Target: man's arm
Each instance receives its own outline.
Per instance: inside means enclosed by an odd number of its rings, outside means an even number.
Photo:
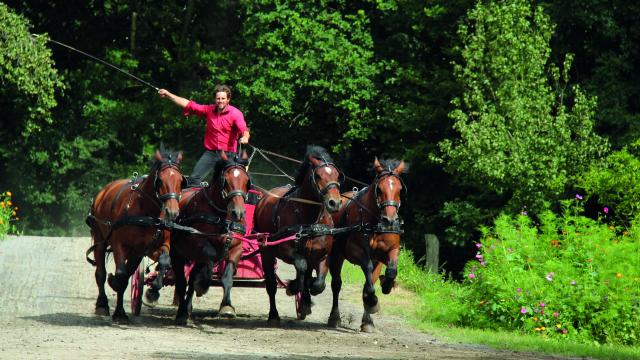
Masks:
[[[184,109],[187,105],[189,102],[189,100],[173,94],[167,90],[165,89],[160,89],[158,92],[159,96],[163,98],[167,98],[169,99],[181,108]]]

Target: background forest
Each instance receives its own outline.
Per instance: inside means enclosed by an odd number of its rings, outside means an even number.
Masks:
[[[213,85],[224,82],[234,88],[232,103],[243,111],[252,131],[251,144],[299,159],[308,143],[331,148],[339,167],[352,177],[369,183],[371,176],[367,171],[375,156],[401,158],[412,165],[405,179],[409,190],[401,210],[407,228],[402,242],[419,258],[424,252],[424,233],[435,233],[441,241],[441,261],[452,276],[460,276],[464,262],[474,257],[482,225],[491,225],[499,215],[529,214],[534,220],[546,211],[562,214],[562,201],[584,195],[584,214],[623,226],[632,222],[640,200],[638,145],[640,136],[639,106],[640,84],[640,4],[631,1],[571,0],[558,1],[378,0],[352,1],[148,1],[144,0],[48,1],[33,0],[0,2],[0,191],[11,190],[12,201],[18,205],[16,226],[26,233],[49,235],[88,235],[84,220],[92,195],[108,181],[146,171],[152,151],[161,143],[185,151],[184,172],[188,173],[201,153],[204,126],[199,118],[184,118],[174,105],[159,98],[155,91],[105,66],[50,42],[47,38],[68,44],[116,65],[158,86],[202,103],[211,102]]]

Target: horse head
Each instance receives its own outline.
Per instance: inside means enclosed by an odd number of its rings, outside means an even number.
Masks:
[[[296,178],[296,184],[302,188],[308,187],[306,189],[316,193],[312,196],[319,198],[325,209],[331,213],[338,212],[341,203],[340,188],[340,182],[343,176],[341,172],[338,170],[333,161],[325,149],[319,146],[309,146],[305,158]]]
[[[401,221],[398,213],[401,203],[401,195],[403,191],[406,192],[406,187],[400,176],[406,169],[404,161],[390,160],[385,160],[381,163],[376,157],[373,166],[376,176],[373,183],[376,202],[377,207],[380,211],[380,221],[383,226],[389,227],[397,224]]]
[[[156,150],[155,156],[156,162],[156,168],[154,186],[157,198],[162,204],[162,209],[161,214],[166,219],[172,221],[179,215],[179,202],[181,195],[181,190],[184,178],[179,169],[179,165],[182,159],[182,152],[179,152],[176,156],[170,152],[164,151]]]
[[[248,164],[248,157],[246,151],[242,152],[241,156],[234,155],[230,157],[223,151],[221,154],[221,159],[216,166],[216,173],[219,178],[219,183],[220,195],[227,205],[227,213],[231,221],[239,222],[243,220],[245,215],[245,203],[251,183],[250,178],[247,172],[246,168]]]

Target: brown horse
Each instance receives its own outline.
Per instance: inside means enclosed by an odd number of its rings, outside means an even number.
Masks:
[[[170,267],[169,244],[163,234],[165,221],[172,221],[178,216],[181,187],[185,180],[179,169],[179,164],[182,159],[182,151],[177,154],[161,149],[155,152],[155,161],[147,176],[131,180],[126,179],[113,181],[100,190],[93,202],[86,222],[90,227],[94,245],[86,252],[93,250],[95,261],[86,259],[96,267],[95,276],[99,292],[94,313],[109,316],[109,308],[104,286],[106,275],[105,259],[107,250],[112,250],[115,263],[115,275],[110,273],[107,280],[110,286],[117,294],[117,305],[112,317],[116,321],[129,321],[123,307],[123,294],[128,284],[129,279],[136,269],[144,256],[148,256],[158,261],[159,280]],[[162,285],[161,281],[156,281],[152,286],[159,289]]]
[[[294,187],[280,187],[269,190],[256,206],[254,217],[255,231],[259,233],[270,233],[272,239],[278,239],[280,234],[300,232],[301,228],[311,224],[324,230],[333,228],[333,221],[329,213],[337,211],[340,205],[339,181],[341,174],[324,148],[317,146],[309,146],[303,162],[299,168]],[[303,318],[310,313],[311,300],[309,295],[316,295],[323,291],[325,286],[325,278],[328,271],[327,256],[331,250],[333,236],[312,231],[307,236],[303,236],[292,241],[281,242],[275,245],[263,247],[261,254],[266,286],[270,301],[269,324],[279,324],[280,318],[276,307],[275,296],[277,289],[275,270],[276,257],[294,266],[296,270],[296,280],[289,283],[287,291],[291,295],[302,291],[302,309],[299,317]],[[317,277],[312,284],[311,274],[316,269]]]
[[[181,225],[195,228],[200,233],[190,233],[183,231],[174,231],[172,241],[172,257],[176,283],[175,284],[176,298],[180,302],[175,323],[185,326],[192,309],[192,301],[194,290],[197,296],[203,296],[208,290],[211,282],[214,263],[225,260],[225,266],[221,280],[224,292],[218,315],[225,317],[235,318],[235,310],[231,303],[231,290],[233,283],[233,277],[242,253],[242,239],[233,236],[234,232],[244,236],[245,201],[250,187],[250,178],[246,171],[247,155],[244,151],[241,159],[236,156],[230,158],[222,151],[221,159],[216,163],[212,181],[209,187],[197,189],[189,189],[184,192],[180,205],[180,217],[175,221]],[[184,266],[187,260],[196,262],[189,275],[188,290]]]
[[[400,247],[400,236],[402,232],[402,221],[398,214],[401,192],[407,190],[400,176],[406,169],[404,161],[390,160],[380,162],[376,158],[373,165],[376,175],[371,185],[357,192],[347,192],[342,195],[350,200],[337,213],[333,214],[334,220],[338,227],[344,228],[353,227],[353,231],[337,236],[329,260],[332,279],[331,284],[333,296],[333,305],[328,322],[329,326],[338,327],[341,322],[338,301],[342,283],[340,272],[345,258],[350,262],[361,267],[365,276],[363,295],[364,313],[361,326],[362,332],[373,332],[374,325],[370,315],[380,310],[374,286],[380,274],[383,263],[387,268],[381,284],[383,294],[388,294],[393,287],[397,273],[397,266]]]

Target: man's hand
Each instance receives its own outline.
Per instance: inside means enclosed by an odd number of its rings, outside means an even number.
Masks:
[[[160,97],[164,98],[168,98],[172,95],[168,90],[164,89],[159,89],[158,93]]]
[[[247,144],[249,140],[249,136],[242,136],[239,140],[240,143],[243,144]]]

